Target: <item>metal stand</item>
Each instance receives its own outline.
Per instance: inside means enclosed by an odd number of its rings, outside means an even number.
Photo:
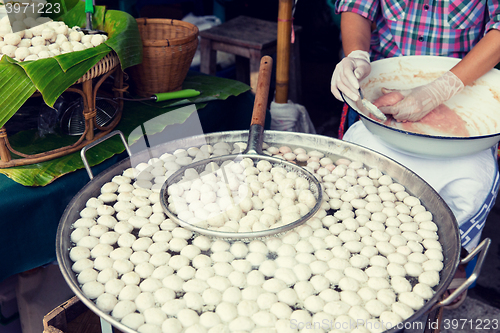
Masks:
[[[101,327],[101,332],[104,333],[113,333],[113,329],[112,325],[101,317],[100,319]]]
[[[88,144],[110,132],[120,121],[123,108],[123,101],[119,99],[118,108],[115,118],[106,126],[102,127],[97,124],[96,119],[96,95],[100,87],[109,76],[114,73],[114,97],[122,97],[127,88],[123,81],[123,73],[119,65],[119,60],[115,53],[107,55],[88,72],[72,86],[67,89],[67,91],[78,93],[82,96],[84,105],[83,114],[85,118],[85,131],[75,143],[71,145],[36,154],[25,154],[16,150],[10,145],[5,127],[0,128],[0,168],[5,168],[33,164],[50,160],[59,157],[64,156],[79,150]],[[20,157],[13,160],[11,153]],[[99,130],[99,134],[94,134],[94,128]],[[93,78],[99,78],[95,84]]]

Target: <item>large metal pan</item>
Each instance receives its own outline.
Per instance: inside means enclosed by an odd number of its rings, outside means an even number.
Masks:
[[[365,114],[362,107],[343,94],[345,102],[360,114],[361,120],[369,131],[393,148],[407,153],[434,158],[465,156],[488,148],[496,144],[500,139],[500,85],[500,70],[492,69],[460,93],[444,103],[458,114],[467,124],[467,128],[471,136],[465,137],[438,135],[431,132],[415,133],[404,130],[400,124],[392,124],[397,127],[387,126]],[[458,63],[461,59],[435,56],[406,56],[373,61],[371,74],[360,83],[364,95],[369,101],[373,101],[382,95],[381,88],[405,89],[428,83]]]
[[[363,161],[367,166],[378,168],[406,187],[407,191],[420,198],[422,203],[434,215],[434,221],[439,227],[438,233],[444,256],[444,267],[440,274],[441,278],[435,294],[422,308],[404,322],[411,322],[419,318],[424,314],[432,309],[449,304],[459,293],[450,296],[445,301],[439,301],[450,283],[459,264],[460,242],[459,232],[456,220],[449,208],[443,200],[425,181],[408,169],[389,158],[363,147],[336,139],[318,135],[272,131],[265,131],[264,136],[264,141],[274,145],[285,145],[313,150],[318,150],[330,155],[339,155],[352,160]],[[109,323],[124,332],[135,333],[135,331],[125,326],[108,314],[98,309],[93,301],[85,297],[80,288],[75,275],[71,268],[72,262],[69,257],[69,249],[72,247],[70,237],[73,222],[79,218],[79,213],[85,206],[88,199],[99,195],[102,185],[131,166],[131,159],[128,158],[93,177],[87,164],[87,170],[92,180],[78,192],[68,205],[64,212],[59,224],[56,240],[56,249],[57,259],[63,276],[70,287],[86,306]],[[134,165],[141,162],[147,162],[151,157],[160,156],[166,152],[171,152],[177,149],[221,142],[247,142],[248,131],[232,131],[215,133],[204,136],[195,136],[166,143],[137,154],[133,156]],[[465,261],[471,260],[476,254],[480,253],[474,274],[457,291],[462,291],[476,280],[486,253],[489,243],[484,241]],[[397,327],[386,332],[398,332]],[[100,139],[90,145],[95,145],[104,139]],[[116,131],[107,136],[118,133]]]

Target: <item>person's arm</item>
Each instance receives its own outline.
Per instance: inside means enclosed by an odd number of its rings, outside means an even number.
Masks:
[[[337,65],[332,76],[331,87],[332,94],[338,99],[342,101],[341,92],[351,99],[355,101],[359,99],[359,95],[358,90],[360,81],[369,74],[371,70],[369,53],[371,34],[371,21],[356,13],[348,12],[341,13],[341,31],[344,54],[347,55]]]
[[[370,48],[371,30],[371,21],[355,13],[349,12],[343,12],[341,15],[341,32],[343,49],[345,55],[349,55],[353,51],[359,50],[368,52]]]
[[[394,105],[378,108],[385,113],[392,114],[397,121],[418,121],[439,105],[448,100],[463,89],[465,85],[469,85],[486,73],[500,62],[500,31],[496,29],[491,29],[468,53],[460,62],[438,79],[428,84],[411,89],[398,91],[402,96],[402,100]]]
[[[454,66],[451,70],[463,83],[464,85],[468,85],[486,73],[494,67],[500,62],[500,31],[496,29],[491,29],[486,34],[471,50],[458,64]]]

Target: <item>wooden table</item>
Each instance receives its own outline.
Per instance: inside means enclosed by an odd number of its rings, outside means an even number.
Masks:
[[[200,42],[200,71],[207,74],[215,75],[216,71],[216,54],[218,50],[236,55],[236,79],[249,84],[254,92],[257,85],[258,72],[261,58],[265,55],[273,56],[276,52],[277,42],[277,23],[244,16],[240,16],[222,24],[200,32],[201,41]],[[299,41],[298,35],[302,29],[300,26],[294,26],[295,36],[295,43],[292,44],[292,48],[290,60],[290,76],[289,93],[290,99],[297,103],[300,102],[301,88],[300,62]]]

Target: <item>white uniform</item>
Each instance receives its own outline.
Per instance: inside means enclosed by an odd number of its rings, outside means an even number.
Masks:
[[[498,168],[496,157],[496,146],[468,156],[441,159],[418,157],[403,153],[392,148],[372,134],[361,121],[357,121],[348,130],[342,139],[347,141],[366,147],[389,157],[416,173],[435,189],[452,210],[458,222],[463,246],[469,253],[479,242],[481,233],[489,211],[494,205],[499,183]]]

